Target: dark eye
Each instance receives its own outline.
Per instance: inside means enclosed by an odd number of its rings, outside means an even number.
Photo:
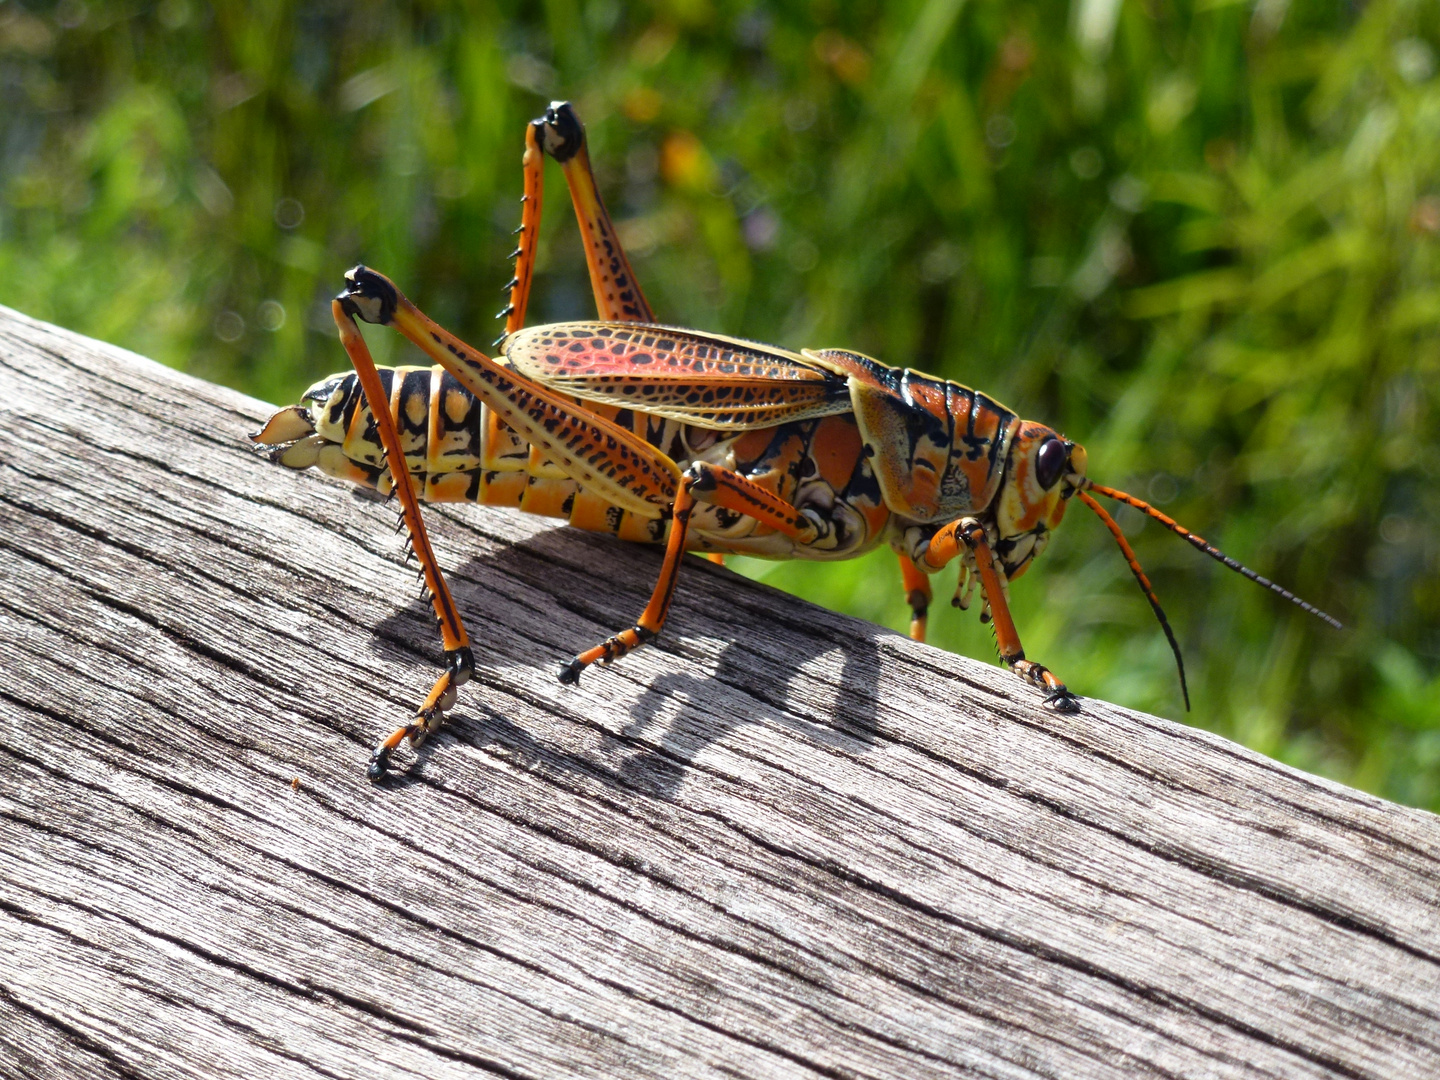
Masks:
[[[1059,439],[1051,437],[1045,440],[1040,447],[1037,456],[1036,478],[1042,489],[1049,490],[1058,482],[1067,467],[1069,454],[1065,444]]]

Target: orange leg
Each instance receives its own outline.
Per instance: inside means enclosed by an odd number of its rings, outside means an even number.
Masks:
[[[698,500],[749,516],[785,535],[804,543],[812,543],[826,532],[826,528],[818,518],[812,518],[761,486],[732,470],[699,460],[688,467],[685,474],[692,484]]]
[[[656,322],[655,317],[641,290],[600,195],[586,147],[584,128],[568,102],[555,102],[527,127],[523,158],[522,220],[516,232],[520,240],[511,255],[516,261],[512,279],[503,287],[509,300],[498,316],[506,319],[504,335],[495,342],[495,346],[524,326],[533,277],[543,202],[543,156],[547,153],[562,166],[578,220],[599,317],[609,321]]]
[[[443,723],[445,711],[453,706],[459,686],[472,677],[473,659],[468,637],[432,550],[405,460],[394,413],[368,349],[352,320],[358,316],[373,322],[392,322],[484,399],[522,431],[536,422],[574,434],[576,428],[591,428],[569,413],[567,401],[531,384],[500,374],[499,368],[429,322],[385,280],[357,282],[352,271],[350,286],[331,306],[343,344],[357,372],[389,462],[401,464],[391,472],[404,523],[435,608],[446,652],[447,670],[435,684],[411,724],[398,728],[373,751],[368,772],[373,780],[386,775],[392,753],[407,737],[414,746]],[[568,102],[554,104],[527,128],[523,167],[522,216],[512,278],[506,285],[505,336],[523,328],[533,279],[543,200],[543,154],[548,151],[562,166],[581,227],[588,267],[600,317],[620,321],[655,321],[598,191],[586,147],[583,127]],[[624,430],[605,424],[584,434],[582,453],[603,442],[620,463],[619,475],[598,486],[602,490],[638,470],[641,481],[626,493],[635,511],[655,515],[664,496],[675,490],[674,513],[679,520],[682,495],[694,502],[688,491],[676,491],[674,464]],[[640,622],[663,625],[686,531],[683,526],[671,530],[682,539],[672,559],[667,548],[669,585],[659,609],[654,598]],[[516,423],[517,409],[533,423]]]
[[[582,240],[599,317],[603,320],[654,323],[655,317],[640,288],[596,185],[587,149],[584,129],[569,102],[554,102],[532,126],[542,148],[562,166],[581,228]]]
[[[436,684],[412,722],[394,731],[372,754],[368,775],[377,780],[389,770],[391,752],[408,738],[414,746],[443,722],[443,712],[452,706],[458,689],[473,673],[473,659],[468,639],[428,540],[388,396],[354,318],[394,326],[452,374],[520,436],[596,494],[642,517],[660,518],[675,504],[680,486],[680,470],[667,456],[629,431],[587,410],[479,353],[425,317],[386,278],[361,266],[347,274],[347,288],[331,306],[342,339],[372,410],[387,460],[400,466],[391,472],[410,539],[433,599],[447,654],[447,671]]]
[[[570,685],[578,684],[583,669],[596,662],[608,664],[655,638],[663,627],[673,596],[683,555],[690,516],[694,506],[693,483],[687,475],[682,481],[674,503],[670,532],[660,574],[650,600],[634,626],[610,637],[598,645],[579,654],[560,668],[558,676],[560,683]]]
[[[923,643],[926,638],[928,619],[928,608],[933,596],[929,575],[920,569],[908,555],[896,551],[902,575],[902,581],[912,612],[910,635],[913,640]]]
[[[369,778],[379,780],[388,771],[391,752],[407,737],[415,746],[444,722],[444,712],[453,706],[459,686],[469,680],[473,671],[473,659],[468,637],[431,546],[408,469],[389,400],[368,349],[343,301],[334,301],[331,308],[343,343],[360,380],[391,469],[393,490],[400,503],[402,518],[431,597],[446,653],[446,672],[437,680],[412,722],[397,729],[372,752],[368,772]]]
[[[508,295],[507,306],[496,316],[506,319],[504,334],[494,343],[498,347],[506,336],[522,328],[524,324],[533,277],[543,200],[543,158],[538,131],[544,122],[536,120],[526,130],[526,147],[522,158],[523,172],[522,220],[517,232],[519,239],[512,256],[516,261],[512,278],[504,288]]]
[[[961,554],[962,547],[970,553],[990,610],[1000,659],[1028,683],[1047,692],[1044,700],[1047,707],[1064,712],[1079,711],[1078,701],[1058,678],[1041,664],[1026,659],[1008,604],[1004,580],[997,569],[984,527],[974,518],[963,518],[946,526],[932,538],[921,557],[926,567],[933,571],[938,571]]]
[[[658,580],[648,604],[634,626],[579,654],[560,668],[559,679],[563,684],[576,684],[585,668],[596,662],[608,664],[655,638],[663,627],[671,603],[686,542],[690,517],[696,501],[702,501],[746,514],[790,537],[806,543],[815,539],[818,531],[815,522],[765,489],[728,469],[703,462],[691,464],[683,476],[675,500],[665,557]]]

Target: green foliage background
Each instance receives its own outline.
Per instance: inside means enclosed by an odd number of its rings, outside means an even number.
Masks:
[[[1024,642],[1079,691],[1204,725],[1283,759],[1413,804],[1440,809],[1440,542],[1437,538],[1437,377],[1440,373],[1440,7],[1418,2],[919,0],[729,4],[714,0],[552,0],[481,5],[270,0],[233,4],[0,1],[0,301],[281,403],[344,362],[325,308],[347,266],[362,260],[388,272],[431,314],[477,344],[493,338],[518,208],[523,124],[553,96],[573,99],[587,123],[603,187],[654,308],[668,321],[797,346],[843,345],[978,386],[1088,445],[1092,476],[1137,493],[1348,623],[1337,634],[1131,515],[1121,518],[1166,604],[1191,664],[1195,712],[1185,717],[1166,645],[1104,529],[1079,508],[1014,596]],[[907,618],[893,563],[887,553],[849,565],[752,564],[766,581],[900,629]],[[532,321],[593,314],[572,218],[554,170]],[[993,659],[988,632],[942,605],[931,618],[935,643]]]

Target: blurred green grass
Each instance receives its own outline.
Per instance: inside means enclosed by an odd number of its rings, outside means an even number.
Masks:
[[[1187,650],[1195,712],[1184,715],[1167,647],[1104,529],[1078,510],[1013,596],[1024,643],[1079,691],[1206,726],[1287,761],[1411,804],[1440,810],[1440,544],[1437,538],[1437,376],[1440,372],[1440,9],[1429,3],[1054,2],[720,3],[709,0],[547,0],[542,4],[353,3],[0,3],[0,301],[281,403],[344,362],[325,306],[344,269],[361,259],[391,274],[431,314],[477,344],[493,338],[518,207],[522,126],[552,97],[572,98],[587,122],[603,188],[654,308],[668,321],[797,346],[843,345],[975,385],[1088,445],[1092,476],[1150,499],[1248,564],[1344,619],[1336,634],[1130,514],[1121,516]],[[818,601],[899,628],[907,619],[893,562],[884,554],[846,565],[752,564],[745,571]],[[592,314],[573,220],[553,170],[532,322]],[[934,643],[993,660],[988,632],[941,604],[930,620]]]

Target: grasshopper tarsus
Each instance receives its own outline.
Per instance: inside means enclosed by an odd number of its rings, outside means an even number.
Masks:
[[[1056,712],[1071,714],[1081,712],[1079,699],[1064,687],[1051,689],[1042,700],[1042,705],[1046,708]]]
[[[372,753],[366,770],[368,779],[372,781],[380,781],[387,775],[390,769],[390,756],[388,751],[377,750]]]

